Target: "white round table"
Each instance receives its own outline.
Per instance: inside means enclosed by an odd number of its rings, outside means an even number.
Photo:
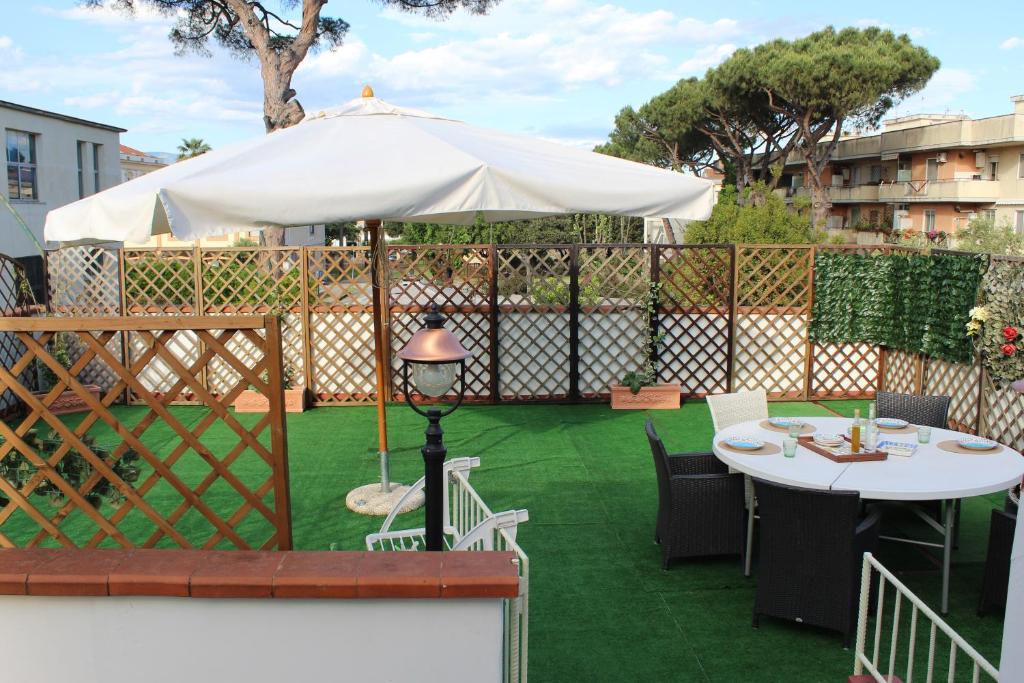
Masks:
[[[721,448],[721,441],[730,437],[748,436],[781,446],[786,433],[763,428],[758,424],[763,420],[753,420],[729,427],[716,434],[713,441],[713,451],[719,459],[744,474],[780,484],[822,490],[858,491],[863,499],[895,501],[947,500],[945,525],[941,527],[928,518],[944,537],[942,545],[916,541],[920,544],[944,548],[942,612],[947,612],[949,571],[953,526],[953,500],[1005,490],[1019,483],[1024,475],[1024,458],[1015,450],[1002,446],[997,451],[974,454],[956,454],[939,449],[936,443],[962,438],[962,433],[933,427],[929,444],[919,445],[912,457],[891,456],[884,461],[837,463],[801,446],[797,447],[795,458],[785,458],[782,452],[769,455],[745,454]],[[842,433],[853,423],[851,419],[835,417],[808,417],[800,419],[814,426],[817,432]],[[917,434],[894,434],[882,432],[879,439],[917,443]],[[752,529],[753,505],[747,527]]]

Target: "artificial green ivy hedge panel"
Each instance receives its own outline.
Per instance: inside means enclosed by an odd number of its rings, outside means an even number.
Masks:
[[[979,257],[950,254],[882,254],[871,256],[861,254],[823,251],[816,255],[814,303],[811,325],[811,338],[820,343],[870,343],[927,355],[954,362],[969,362],[972,356],[971,341],[963,333],[970,309],[975,304],[985,261]]]

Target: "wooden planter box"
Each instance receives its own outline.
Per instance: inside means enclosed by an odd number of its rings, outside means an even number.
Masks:
[[[89,408],[83,400],[74,392],[69,390],[64,392],[53,401],[49,408],[50,412],[55,415],[61,415],[82,412],[89,410]],[[92,396],[98,400],[100,399],[101,387],[94,385],[84,385],[84,387]],[[34,392],[34,396],[41,399],[49,392]]]
[[[258,391],[252,390],[245,390],[235,399],[234,406],[236,412],[243,413],[269,412],[269,399]],[[285,411],[289,413],[302,413],[305,409],[305,392],[303,388],[284,390]]]
[[[655,386],[643,387],[637,394],[633,394],[629,387],[621,385],[611,385],[611,408],[616,410],[635,409],[678,409],[680,405],[680,384],[660,384]]]

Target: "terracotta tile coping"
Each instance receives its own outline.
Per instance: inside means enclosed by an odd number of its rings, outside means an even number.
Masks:
[[[509,598],[517,596],[519,581],[513,552],[350,552],[252,551],[41,549],[0,549],[0,595],[99,596],[134,596],[357,599],[362,598]]]

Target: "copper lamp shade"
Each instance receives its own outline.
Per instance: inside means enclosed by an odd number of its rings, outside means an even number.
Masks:
[[[409,342],[397,354],[400,359],[415,363],[455,363],[469,358],[472,354],[464,348],[454,334],[443,327],[443,317],[437,312],[436,308],[425,317],[426,326],[415,332]]]

